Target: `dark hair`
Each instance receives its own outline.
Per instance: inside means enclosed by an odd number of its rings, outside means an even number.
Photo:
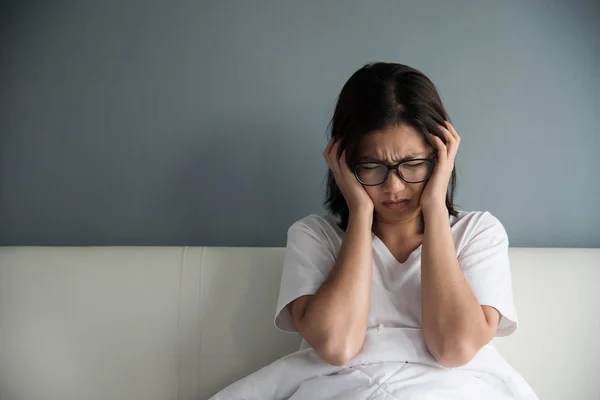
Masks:
[[[445,142],[438,125],[444,125],[444,121],[450,121],[439,95],[432,81],[420,71],[405,65],[379,62],[365,65],[351,76],[340,92],[330,126],[330,136],[340,140],[340,154],[345,149],[348,164],[354,163],[358,154],[358,149],[362,138],[370,133],[396,125],[407,124],[422,134],[428,143],[432,144],[426,133],[434,134]],[[345,200],[335,181],[330,169],[327,175],[327,190],[325,204],[330,213],[341,219],[339,226],[346,231],[349,215],[349,210]],[[453,202],[456,183],[456,172],[453,170],[445,202],[450,215],[457,215]]]

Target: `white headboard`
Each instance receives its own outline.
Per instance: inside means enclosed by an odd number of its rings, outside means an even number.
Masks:
[[[0,247],[0,400],[93,400],[98,399],[126,400],[205,399],[221,388],[279,357],[296,349],[299,344],[298,336],[278,332],[272,324],[284,251],[280,248],[171,247]],[[600,381],[597,377],[600,366],[600,249],[510,249],[515,296],[521,324],[516,334],[496,342],[499,349],[513,366],[524,375],[542,399],[600,399]]]

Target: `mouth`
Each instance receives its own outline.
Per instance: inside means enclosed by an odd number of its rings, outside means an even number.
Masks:
[[[401,209],[406,208],[410,200],[406,199],[402,199],[404,200],[388,201],[383,202],[383,204],[386,208],[395,209]]]

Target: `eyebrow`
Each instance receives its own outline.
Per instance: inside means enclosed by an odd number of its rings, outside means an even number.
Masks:
[[[392,160],[392,163],[398,163],[406,161],[417,158],[425,158],[424,154],[422,153],[409,153],[398,159],[396,159]],[[370,156],[363,156],[358,159],[358,162],[372,162],[385,163],[385,160],[382,160],[376,157]]]

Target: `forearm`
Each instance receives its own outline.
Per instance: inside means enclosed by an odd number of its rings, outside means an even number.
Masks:
[[[339,359],[342,364],[356,355],[362,346],[367,327],[367,323],[370,301],[372,262],[372,238],[371,234],[372,218],[372,212],[351,214],[349,221],[336,262],[328,278],[308,303],[303,319],[303,336],[318,352],[323,353],[327,356]]]
[[[485,336],[486,318],[478,301],[462,274],[457,258],[447,211],[445,207],[433,207],[424,211],[424,223],[425,227],[423,243],[421,274],[421,300],[423,332],[428,349],[439,362],[447,366],[456,366],[466,363],[484,343],[477,343]]]

